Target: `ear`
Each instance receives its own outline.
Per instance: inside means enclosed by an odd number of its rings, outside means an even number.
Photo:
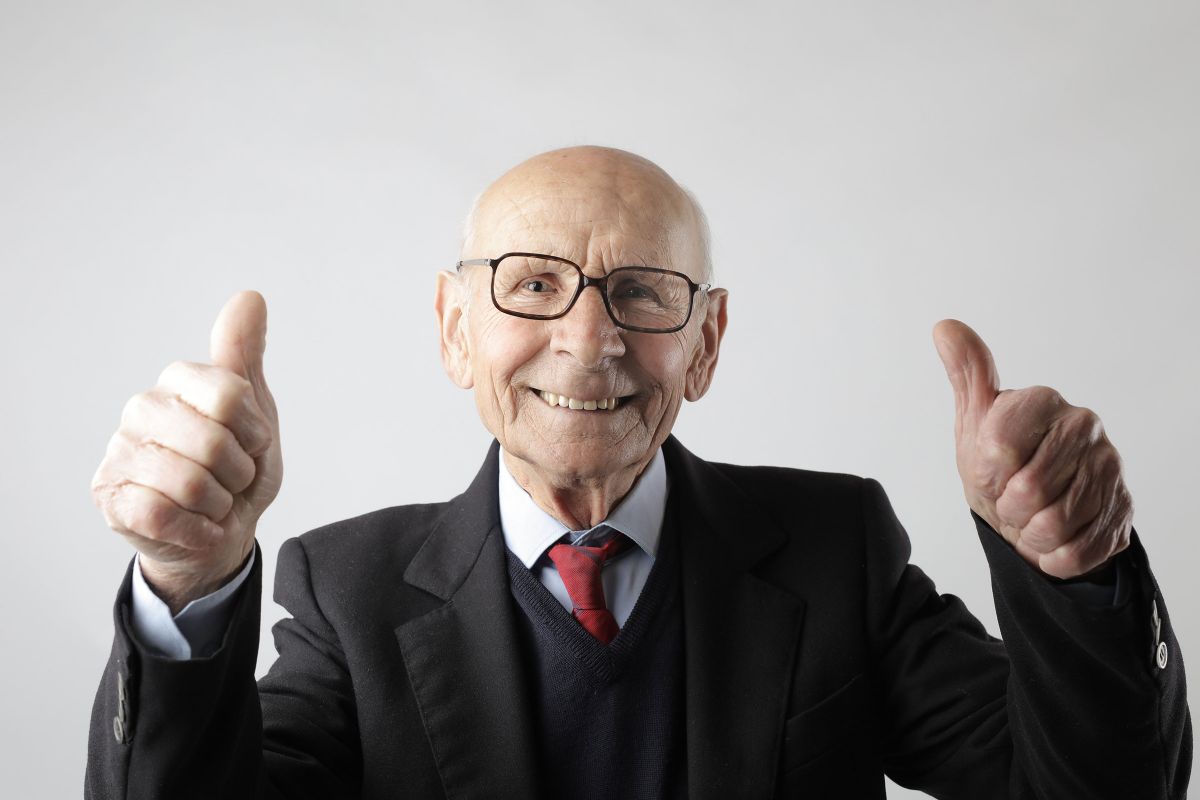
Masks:
[[[439,327],[441,355],[444,368],[451,381],[461,388],[470,389],[473,385],[473,376],[470,365],[470,342],[467,329],[466,305],[468,288],[458,273],[449,271],[440,271],[437,276],[435,296],[435,311]]]
[[[727,309],[728,291],[722,288],[710,289],[707,294],[705,314],[700,326],[700,334],[686,378],[685,398],[693,403],[703,397],[711,385],[718,359],[719,349],[727,323]]]

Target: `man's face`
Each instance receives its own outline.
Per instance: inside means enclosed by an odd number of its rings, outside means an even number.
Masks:
[[[440,284],[438,308],[442,320],[444,349],[458,349],[448,357],[447,369],[460,385],[473,387],[480,418],[508,453],[532,465],[545,479],[562,486],[597,480],[631,467],[641,469],[669,434],[683,399],[697,400],[708,388],[724,318],[724,292],[697,292],[691,319],[681,331],[664,334],[630,332],[620,328],[609,317],[598,289],[586,288],[566,316],[555,320],[529,320],[502,313],[490,300],[491,271],[486,265],[462,268],[462,289],[469,297],[447,343],[447,309],[454,305]],[[596,278],[620,266],[645,265],[681,271],[697,282],[703,282],[703,252],[699,229],[687,201],[666,177],[639,164],[614,163],[608,150],[540,168],[523,166],[505,176],[484,195],[464,258],[493,258],[511,251],[537,252],[570,259]],[[544,392],[588,403],[586,409],[550,405]],[[616,408],[589,408],[609,398],[616,398]]]

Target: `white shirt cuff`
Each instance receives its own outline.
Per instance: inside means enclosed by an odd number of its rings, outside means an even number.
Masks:
[[[140,567],[140,554],[135,559],[132,578],[131,622],[134,634],[142,645],[157,655],[174,660],[184,660],[209,656],[219,648],[229,623],[229,616],[237,589],[243,584],[252,569],[256,556],[253,550],[243,569],[231,580],[213,593],[192,601],[173,618],[166,603],[157,596],[145,580]]]

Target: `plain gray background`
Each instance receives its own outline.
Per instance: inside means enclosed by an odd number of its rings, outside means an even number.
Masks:
[[[4,542],[0,673],[5,691],[0,794],[10,798],[79,796],[91,699],[110,646],[112,598],[132,552],[93,508],[87,487],[127,397],[150,386],[170,360],[206,360],[208,331],[223,301],[241,287],[262,290],[271,311],[266,373],[279,404],[286,471],[282,492],[259,526],[270,575],[279,543],[317,525],[392,504],[448,499],[467,485],[489,442],[469,398],[442,375],[432,308],[433,274],[456,260],[459,224],[474,193],[512,164],[544,149],[587,142],[627,148],[655,160],[698,194],[711,217],[718,282],[731,290],[730,325],[712,393],[683,410],[675,432],[703,458],[851,472],[880,479],[913,539],[913,559],[996,630],[986,571],[953,461],[953,397],[929,335],[936,320],[953,315],[973,325],[994,350],[1004,387],[1047,384],[1098,412],[1123,456],[1140,531],[1186,647],[1200,647],[1193,505],[1197,491],[1200,214],[1200,13],[1186,3],[712,3],[584,2],[358,3],[270,2],[0,2],[0,228]],[[263,630],[282,613],[267,603]],[[260,671],[274,653],[265,639]]]

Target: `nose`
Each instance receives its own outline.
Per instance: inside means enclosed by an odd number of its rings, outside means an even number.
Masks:
[[[608,313],[598,287],[594,285],[585,288],[566,315],[547,324],[554,325],[551,342],[554,351],[570,354],[583,368],[594,369],[602,367],[607,360],[621,357],[625,352],[625,344],[622,338],[622,329],[617,326]]]

